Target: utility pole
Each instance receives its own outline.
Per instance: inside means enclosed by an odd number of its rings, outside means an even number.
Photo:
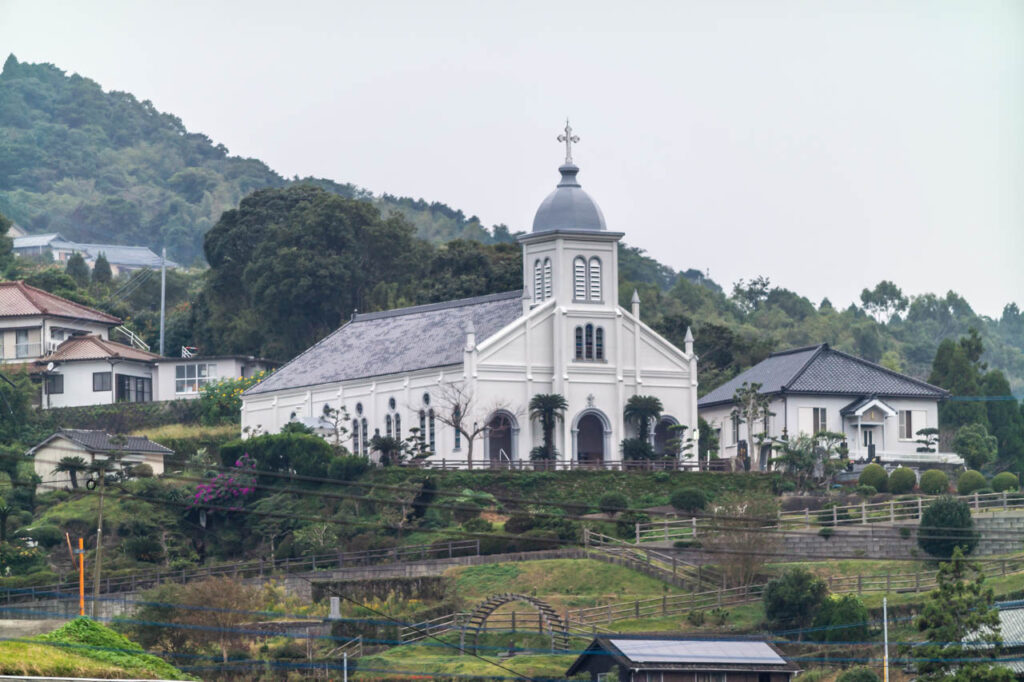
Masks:
[[[164,356],[165,346],[165,312],[166,290],[166,247],[162,248],[161,263],[161,287],[160,310],[160,323],[159,346],[159,352],[160,356]]]
[[[887,598],[883,596],[883,627],[884,637],[883,682],[889,682],[889,658],[888,635],[887,610]]]
[[[98,514],[95,565],[93,570],[94,584],[94,598],[91,610],[91,615],[93,619],[97,619],[97,605],[99,601],[100,593],[100,589],[102,557],[102,518],[106,472],[106,462],[99,470],[100,479],[99,484],[99,493]]]
[[[79,537],[78,542],[79,574],[79,604],[80,616],[85,616],[85,588],[84,565],[84,556],[85,552],[84,547],[84,539]]]

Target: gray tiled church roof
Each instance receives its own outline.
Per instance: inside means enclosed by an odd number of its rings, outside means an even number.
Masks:
[[[830,348],[826,343],[819,346],[802,348],[776,353],[712,391],[699,400],[698,407],[707,407],[732,402],[734,391],[745,383],[762,383],[761,393],[772,394],[784,392],[789,393],[846,395],[869,395],[893,397],[906,397],[943,398],[948,394],[942,389],[859,358]]]
[[[515,291],[380,312],[361,314],[292,360],[262,382],[245,392],[250,395],[369,377],[460,364],[463,360],[466,329],[471,321],[479,344],[522,315],[522,291]]]

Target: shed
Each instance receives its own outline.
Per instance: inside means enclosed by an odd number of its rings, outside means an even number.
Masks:
[[[594,639],[566,672],[567,677],[589,672],[591,680],[611,682],[787,682],[800,671],[799,667],[787,659],[777,648],[766,642],[754,640],[724,640],[657,638],[599,637]]]
[[[122,467],[145,463],[151,467],[155,476],[164,473],[164,459],[174,451],[143,436],[123,436],[118,439],[101,430],[61,429],[53,434],[28,451],[34,459],[34,470],[41,479],[39,490],[62,489],[71,485],[70,474],[56,471],[57,466],[64,457],[81,457],[88,465],[97,460],[103,461],[115,453],[119,455]]]

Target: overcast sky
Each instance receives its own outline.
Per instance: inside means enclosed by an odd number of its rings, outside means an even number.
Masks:
[[[65,2],[0,0],[0,51],[30,62],[49,62],[152,102],[241,156],[259,157],[283,175],[317,175],[387,193],[438,200],[494,224],[529,230],[536,207],[555,184],[564,149],[555,140],[568,114],[581,141],[575,154],[581,182],[603,209],[609,227],[671,267],[705,269],[724,286],[760,274],[817,302],[824,296],[843,306],[881,279],[893,279],[908,293],[959,291],[981,313],[997,316],[1009,300],[1024,306],[1024,1],[808,2],[506,2]]]

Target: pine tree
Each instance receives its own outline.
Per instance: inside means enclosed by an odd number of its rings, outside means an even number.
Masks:
[[[936,351],[929,382],[948,390],[956,397],[980,396],[980,368],[976,358],[980,356],[976,344],[980,344],[980,340],[973,337],[964,337],[959,344],[950,339],[943,340]],[[985,404],[981,401],[953,401],[942,402],[939,407],[939,420],[942,427],[955,429],[966,424],[979,423],[989,426]]]
[[[982,394],[990,398],[1005,397],[1005,399],[986,400],[987,414],[992,433],[998,441],[998,459],[1016,470],[1024,465],[1024,415],[1019,408],[1017,401],[1013,398],[1009,382],[1000,370],[992,370],[983,377],[981,384]]]
[[[1002,642],[998,610],[994,608],[994,591],[984,585],[985,577],[978,565],[965,559],[961,550],[957,547],[950,562],[942,564],[937,575],[937,589],[931,592],[917,623],[919,630],[925,633],[926,643],[912,649],[912,656],[917,662],[918,682],[1014,682],[1010,669],[994,664],[991,659],[997,656]]]
[[[106,285],[110,283],[112,279],[112,273],[111,268],[104,254],[100,252],[93,267],[92,278],[93,283]]]
[[[65,266],[67,274],[72,277],[80,288],[87,288],[90,281],[90,271],[81,253],[75,252],[68,259]]]

